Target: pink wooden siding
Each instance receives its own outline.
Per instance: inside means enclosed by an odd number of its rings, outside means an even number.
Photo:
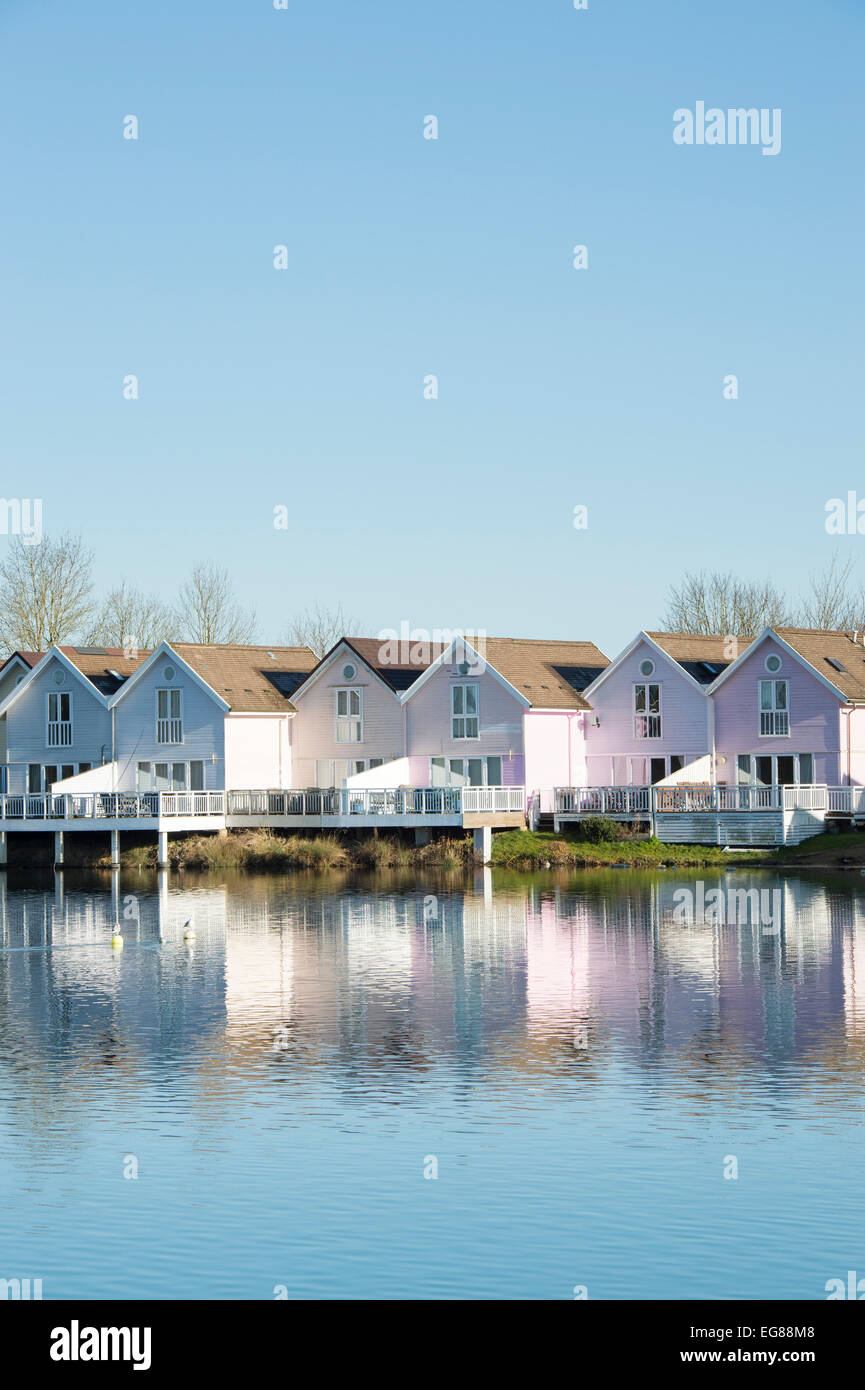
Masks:
[[[336,658],[303,695],[296,698],[297,717],[292,721],[292,782],[294,786],[311,786],[315,784],[316,759],[359,759],[381,758],[386,762],[403,755],[403,711],[397,698],[353,653],[346,650]],[[363,742],[337,743],[335,737],[335,689],[346,686],[357,687],[363,691]],[[357,668],[356,678],[350,681],[343,678],[341,672],[347,660]]]
[[[627,781],[629,777],[619,775],[631,757],[647,758],[672,754],[695,758],[709,751],[708,702],[702,690],[696,688],[677,664],[641,641],[620,666],[588,698],[600,726],[595,727],[588,716],[585,745],[588,783],[593,785]],[[649,681],[661,685],[661,738],[636,738],[634,730],[634,684]],[[651,677],[642,676],[638,667],[647,657],[655,662],[655,671]]]
[[[479,675],[461,676],[455,665],[449,664],[436,669],[424,685],[406,703],[408,754],[427,754],[431,756],[461,757],[518,754],[523,753],[522,718],[524,707],[488,670]],[[479,686],[479,737],[475,739],[452,739],[451,734],[450,690],[455,681],[472,680]]]
[[[846,775],[846,751],[841,759],[841,701],[806,667],[770,638],[745,658],[738,670],[723,683],[714,695],[716,755],[727,762],[716,766],[718,782],[734,783],[736,778],[736,758],[738,754],[783,755],[810,753],[815,755],[815,781],[838,785],[843,783],[842,770]],[[790,735],[781,737],[760,735],[759,702],[759,682],[763,679],[786,679],[789,683]],[[774,652],[780,656],[783,665],[776,673],[765,669],[766,656]]]

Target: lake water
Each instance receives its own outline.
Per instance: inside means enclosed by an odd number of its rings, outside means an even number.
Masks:
[[[532,876],[483,871],[473,876],[173,876],[123,875],[119,884],[62,876],[37,889],[0,881],[0,1278],[42,1278],[43,1298],[84,1298],[463,1297],[572,1298],[579,1285],[593,1298],[825,1298],[826,1280],[865,1270],[865,1209],[862,1192],[865,1037],[865,881],[856,873],[819,877],[614,871]],[[712,920],[682,921],[683,904],[731,886],[765,889],[770,920]],[[123,951],[108,944],[116,915],[123,921]],[[184,942],[183,922],[192,917],[196,939]]]

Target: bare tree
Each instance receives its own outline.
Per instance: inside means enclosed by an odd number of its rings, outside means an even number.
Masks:
[[[55,538],[45,537],[37,544],[29,544],[21,537],[14,537],[0,569],[0,643],[6,651],[17,649],[43,651],[53,644],[69,642],[87,629],[92,620],[94,605],[92,597],[92,555],[79,537],[64,533]]]
[[[343,636],[351,636],[357,633],[358,625],[355,619],[346,617],[340,604],[334,609],[327,609],[317,603],[302,612],[289,626],[285,641],[288,646],[307,646],[320,658]]]
[[[701,634],[736,635],[742,637],[752,637],[768,625],[781,626],[789,623],[789,610],[785,599],[771,581],[744,581],[729,573],[713,572],[686,575],[681,584],[670,591],[663,623],[668,631]]]
[[[156,596],[146,594],[123,582],[108,593],[102,604],[97,618],[90,631],[88,642],[137,650],[154,648],[163,640],[169,640],[176,635],[178,620],[168,605]]]
[[[200,643],[217,644],[221,643],[244,644],[252,642],[255,628],[255,610],[245,610],[237,603],[228,571],[210,563],[197,565],[181,590],[175,615],[176,639]]]
[[[796,626],[826,630],[865,631],[865,597],[861,585],[857,590],[852,587],[853,559],[839,565],[837,556],[833,556],[830,564],[822,573],[810,574],[810,591],[801,603],[796,614]]]

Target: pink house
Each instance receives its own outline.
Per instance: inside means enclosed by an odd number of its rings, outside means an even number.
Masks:
[[[855,634],[785,628],[766,631],[709,686],[708,694],[714,708],[714,740],[716,781],[721,785],[782,786],[817,784],[840,787],[865,783],[865,650]]]
[[[370,638],[343,638],[291,696],[296,709],[292,766],[296,786],[440,787],[485,786],[525,788],[527,798],[568,778],[586,781],[585,742],[589,705],[582,692],[608,664],[608,659],[593,643],[489,638],[472,642],[460,637],[449,643],[402,643]]]
[[[706,692],[733,660],[727,638],[642,631],[583,692],[592,709],[586,723],[586,781],[589,786],[645,786],[656,784],[712,755],[712,708]],[[708,762],[694,775],[702,780],[711,780]]]

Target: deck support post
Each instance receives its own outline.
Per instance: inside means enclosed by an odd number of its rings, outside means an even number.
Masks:
[[[414,835],[415,846],[421,846],[430,842],[431,835],[431,831],[429,827],[415,827]]]
[[[112,869],[120,869],[120,845],[119,836],[120,832],[117,830],[110,831],[110,842],[111,864]]]
[[[491,857],[492,841],[492,830],[491,826],[487,825],[474,829],[474,851],[476,855],[480,855],[485,864],[489,862]]]
[[[7,832],[4,830],[0,832],[0,870],[7,868],[8,854]]]
[[[168,855],[168,833],[164,830],[158,830],[158,847],[157,864],[158,868],[169,868]]]
[[[64,831],[55,831],[54,836],[54,866],[55,870],[62,870],[64,867]]]

